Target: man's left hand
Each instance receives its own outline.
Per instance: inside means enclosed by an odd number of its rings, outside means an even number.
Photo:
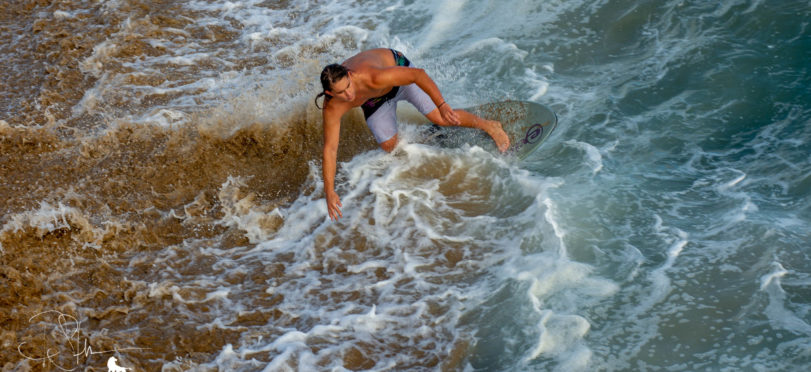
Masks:
[[[442,116],[447,122],[453,125],[459,126],[461,123],[455,111],[451,108],[449,104],[446,103],[441,105],[439,108]]]

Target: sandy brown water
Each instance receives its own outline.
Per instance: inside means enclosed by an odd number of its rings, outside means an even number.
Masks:
[[[0,369],[5,370],[103,370],[110,350],[126,350],[126,365],[140,370],[158,370],[170,360],[176,363],[168,370],[183,370],[211,360],[225,345],[250,336],[249,328],[276,321],[280,326],[296,323],[295,315],[271,311],[241,312],[227,329],[204,326],[213,319],[213,308],[204,300],[208,290],[180,284],[164,291],[151,286],[168,267],[192,278],[214,270],[216,257],[194,255],[197,249],[215,246],[221,250],[252,245],[241,229],[217,223],[226,214],[245,207],[268,212],[299,194],[310,172],[308,162],[320,158],[319,114],[304,101],[278,122],[240,122],[236,131],[232,122],[215,107],[200,109],[187,125],[168,128],[121,119],[124,114],[141,112],[172,100],[173,94],[152,93],[134,97],[126,91],[105,91],[89,111],[75,112],[73,108],[100,79],[120,79],[121,83],[145,86],[183,84],[195,71],[221,67],[200,65],[190,67],[190,72],[174,71],[170,65],[157,72],[136,71],[126,63],[169,52],[143,41],[147,38],[171,38],[181,30],[192,41],[232,44],[237,32],[220,27],[195,26],[194,17],[173,1],[124,1],[114,10],[103,2],[24,0],[0,3],[0,54],[5,55],[0,75],[0,214]],[[241,283],[260,309],[272,309],[281,296],[267,294],[262,286],[269,279],[283,280],[285,262],[256,263],[255,272],[227,275],[229,284]],[[341,160],[372,145],[358,119],[345,126]],[[346,356],[348,366],[369,366],[362,344]],[[270,233],[283,222],[281,217],[269,215],[260,223]],[[265,64],[267,60],[247,59],[229,68],[238,69]],[[101,61],[90,58],[105,41],[110,49]],[[171,301],[174,295],[189,301],[181,313]],[[165,247],[180,246],[176,257],[166,259]],[[267,361],[268,354],[253,357]]]

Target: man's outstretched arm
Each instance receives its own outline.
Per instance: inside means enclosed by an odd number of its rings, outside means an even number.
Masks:
[[[440,111],[442,117],[452,125],[461,125],[458,116],[444,99],[437,85],[423,69],[408,67],[389,67],[391,68],[380,69],[374,72],[372,81],[374,85],[385,86],[399,86],[408,85],[414,83],[424,91],[431,99]]]
[[[322,167],[325,197],[327,205],[327,210],[330,218],[335,221],[342,216],[340,199],[334,188],[334,182],[337,165],[337,150],[339,142],[340,126],[340,116],[335,117],[335,113],[327,108],[324,108],[323,115],[324,141]]]

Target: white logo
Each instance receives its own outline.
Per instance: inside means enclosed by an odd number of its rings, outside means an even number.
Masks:
[[[107,362],[108,372],[126,372],[126,370],[131,370],[131,368],[125,368],[117,365],[116,363],[117,359],[116,358],[111,356],[108,360]]]

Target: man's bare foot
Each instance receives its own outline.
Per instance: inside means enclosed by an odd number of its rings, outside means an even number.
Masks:
[[[508,149],[510,145],[510,141],[508,135],[503,129],[502,125],[499,121],[486,120],[486,124],[484,128],[486,132],[490,135],[496,144],[500,152],[504,153]]]

